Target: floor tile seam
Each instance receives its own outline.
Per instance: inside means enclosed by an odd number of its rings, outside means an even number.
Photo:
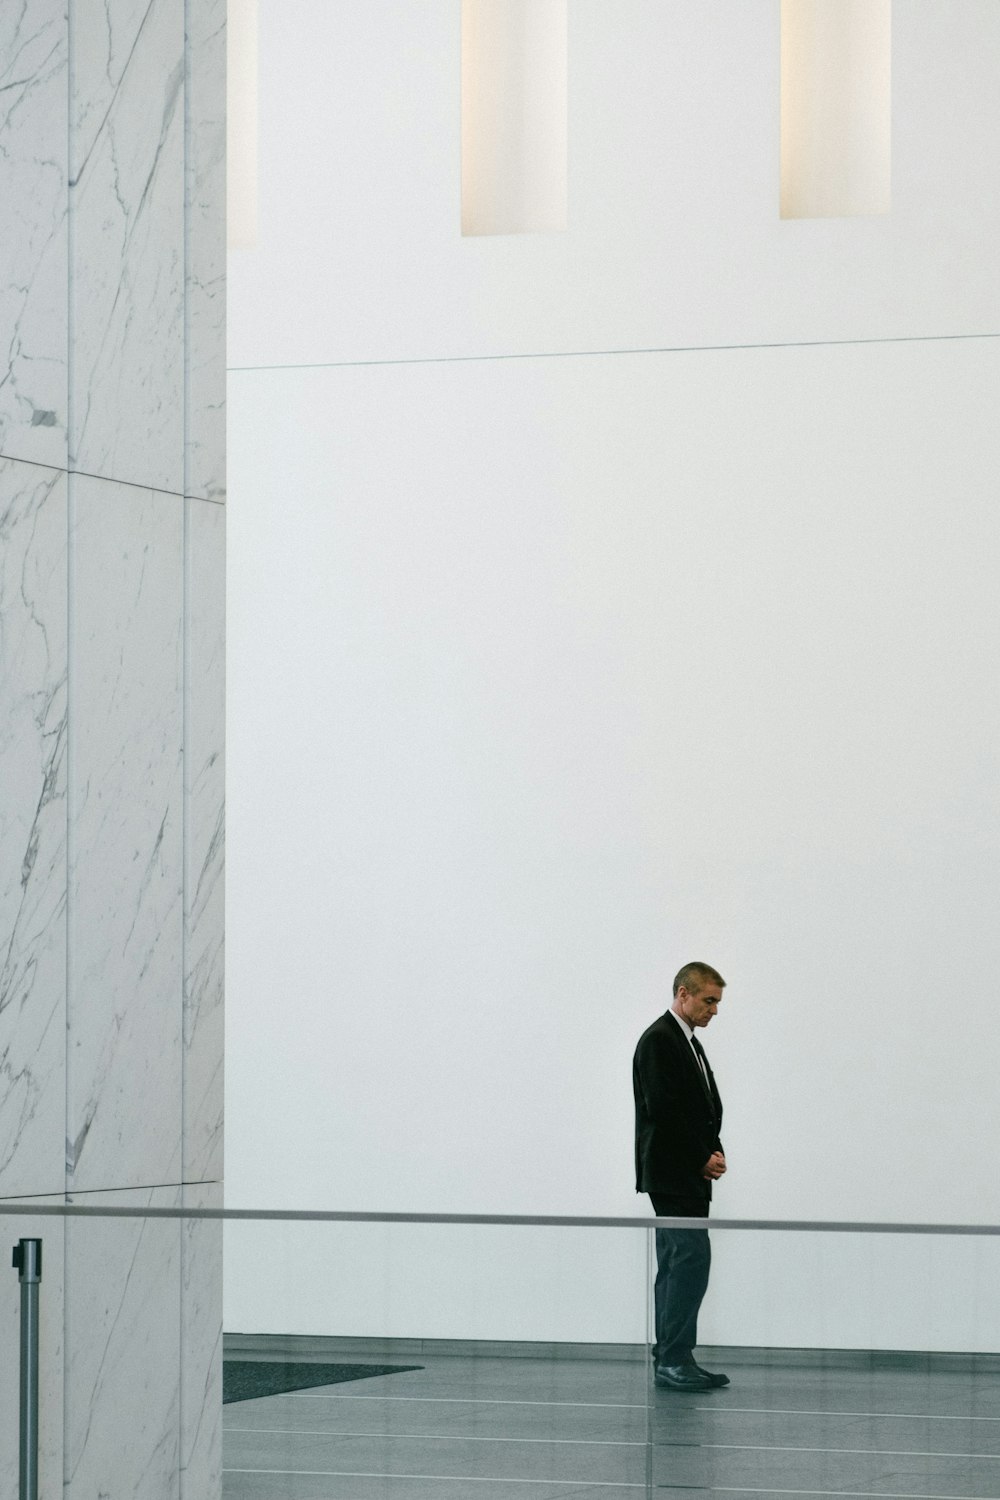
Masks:
[[[711,1406],[697,1406],[690,1409],[735,1415],[792,1416],[802,1416],[840,1419],[942,1421],[1000,1422],[1000,1416],[981,1416],[966,1414],[886,1412],[790,1409],[776,1408],[741,1408],[719,1404]]]
[[[360,1432],[307,1429],[244,1428],[225,1425],[223,1433],[256,1436],[274,1436],[316,1437],[330,1440],[413,1441],[463,1442],[582,1446],[646,1447],[646,1440],[604,1440],[570,1437],[547,1437],[405,1432]],[[652,1446],[656,1448],[740,1453],[744,1452],[836,1456],[895,1457],[1000,1462],[1000,1453],[941,1452],[930,1450],[899,1450],[875,1448],[812,1447],[799,1445],[755,1444],[730,1444],[689,1440],[654,1440]]]
[[[374,1401],[414,1402],[500,1406],[536,1406],[616,1410],[646,1410],[646,1403],[629,1403],[570,1401],[536,1401],[507,1398],[494,1398],[378,1395],[346,1395],[309,1391],[282,1393],[295,1400]],[[695,1408],[708,1411],[713,1408]]]
[[[559,350],[540,350],[479,354],[398,357],[384,359],[316,361],[227,366],[227,374],[444,364],[498,362],[516,360],[569,359],[684,353],[705,353],[784,349],[854,347],[869,345],[985,341],[1000,339],[1000,332],[986,331],[966,333],[922,334],[836,339],[756,341],[727,344],[704,344]]]
[[[517,1400],[509,1398],[379,1395],[343,1395],[323,1392],[304,1391],[283,1393],[291,1399],[303,1400],[413,1402],[501,1406],[534,1406],[618,1410],[646,1410],[646,1403],[618,1403],[612,1402]],[[871,1412],[769,1408],[740,1408],[714,1404],[710,1406],[698,1405],[687,1409],[694,1411],[709,1411],[717,1414],[810,1417],[837,1419],[1000,1422],[1000,1416]]]
[[[544,1485],[567,1489],[646,1490],[645,1484],[630,1481],[592,1480],[529,1479],[494,1476],[438,1475],[363,1471],[267,1469],[223,1466],[223,1475],[265,1475],[284,1478],[307,1477],[370,1479],[385,1481],[425,1481],[437,1483],[469,1484]],[[720,1486],[656,1484],[656,1491],[664,1493],[689,1493],[694,1490],[710,1494],[807,1496],[819,1500],[976,1500],[976,1497],[920,1492],[904,1492],[788,1489],[775,1487]],[[978,1500],[1000,1500],[998,1496],[978,1497]]]
[[[646,1440],[602,1440],[575,1438],[485,1436],[473,1434],[401,1433],[395,1432],[343,1432],[299,1429],[237,1428],[223,1426],[224,1434],[237,1433],[241,1435],[259,1436],[278,1435],[318,1437],[334,1441],[344,1439],[372,1441],[453,1442],[529,1444],[645,1448]],[[659,1444],[656,1446],[703,1447],[718,1445],[682,1444]]]
[[[664,1492],[673,1491],[686,1492],[695,1487],[705,1493],[748,1494],[772,1496],[777,1495],[819,1497],[819,1500],[1000,1500],[1000,1496],[981,1497],[904,1492],[885,1492],[838,1490],[806,1490],[799,1487],[788,1489],[769,1486],[765,1489],[745,1486],[703,1486],[657,1485],[657,1489]]]
[[[655,1447],[676,1447],[689,1446],[716,1451],[749,1452],[761,1452],[829,1456],[859,1456],[885,1458],[892,1457],[902,1457],[916,1459],[933,1459],[1000,1462],[1000,1453],[990,1454],[951,1452],[940,1452],[929,1450],[858,1449],[848,1448],[805,1447],[793,1445],[767,1445],[700,1443],[688,1444],[668,1442],[654,1443]]]
[[[510,1478],[502,1476],[479,1476],[396,1473],[389,1474],[379,1471],[358,1471],[231,1468],[223,1466],[222,1474],[251,1475],[270,1475],[284,1477],[322,1477],[388,1480],[415,1480],[435,1482],[524,1485],[545,1485],[582,1488],[646,1489],[645,1484],[626,1481],[603,1480],[599,1481],[550,1479]],[[961,1497],[883,1497],[883,1500],[961,1500]]]
[[[440,1475],[408,1473],[400,1474],[371,1471],[310,1470],[242,1468],[222,1467],[223,1474],[242,1475],[269,1475],[277,1477],[311,1477],[443,1482],[457,1483],[498,1484],[564,1487],[645,1490],[646,1484],[626,1481],[538,1479],[514,1478],[491,1476]],[[675,1485],[657,1484],[657,1491],[690,1493],[694,1489],[702,1493],[807,1496],[822,1500],[976,1500],[976,1497],[910,1492],[857,1491],[849,1490],[819,1490],[775,1487]],[[979,1500],[1000,1500],[1000,1496],[990,1496]]]

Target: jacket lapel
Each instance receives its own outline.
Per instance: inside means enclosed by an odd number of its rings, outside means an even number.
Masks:
[[[674,1018],[672,1011],[668,1011],[675,1033],[688,1058],[689,1066],[693,1068],[702,1089],[711,1107],[714,1115],[717,1109],[710,1080],[711,1075],[707,1060],[703,1069],[693,1046],[680,1025]]]

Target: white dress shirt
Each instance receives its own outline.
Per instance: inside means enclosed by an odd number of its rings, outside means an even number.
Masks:
[[[693,1045],[694,1033],[693,1029],[682,1016],[672,1009],[671,1014],[686,1036],[691,1047],[692,1053],[707,1084],[709,1079],[701,1056]]]

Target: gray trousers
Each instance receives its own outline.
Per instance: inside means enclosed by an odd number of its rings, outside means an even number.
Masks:
[[[711,1247],[706,1224],[706,1229],[655,1229],[657,1272],[654,1287],[655,1336],[653,1355],[657,1364],[673,1366],[691,1363],[697,1340],[697,1322],[699,1310],[708,1285],[711,1260]],[[709,1203],[705,1200],[650,1194],[656,1216],[708,1217]]]

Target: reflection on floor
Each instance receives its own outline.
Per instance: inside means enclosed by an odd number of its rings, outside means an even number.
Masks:
[[[418,1369],[420,1366],[346,1363],[305,1362],[280,1360],[226,1359],[223,1368],[223,1404],[233,1404],[259,1398],[376,1377]]]
[[[1000,1500],[1000,1361],[991,1357],[876,1358],[804,1355],[799,1363],[789,1351],[702,1351],[705,1365],[728,1370],[733,1384],[725,1391],[689,1396],[656,1390],[643,1359],[522,1358],[428,1354],[424,1345],[420,1370],[249,1401],[224,1409],[224,1494],[227,1500],[461,1500],[560,1500],[690,1492],[789,1497],[848,1496],[917,1500]]]

